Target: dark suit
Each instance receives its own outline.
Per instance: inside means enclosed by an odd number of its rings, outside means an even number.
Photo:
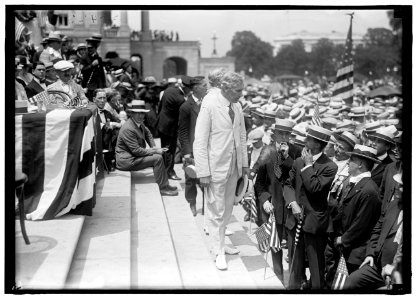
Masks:
[[[293,271],[290,275],[290,288],[297,289],[300,287],[303,271],[304,255],[304,251],[306,252],[309,264],[311,285],[313,289],[319,289],[324,288],[324,277],[325,261],[324,254],[327,237],[326,233],[329,221],[327,197],[332,183],[337,172],[337,165],[322,153],[315,163],[302,171],[301,170],[306,165],[301,157],[296,159],[289,174],[289,176],[284,185],[284,196],[287,206],[295,200],[304,210],[304,218],[303,225],[296,253],[294,257]],[[295,230],[297,221],[291,213],[287,218],[285,226],[289,229],[288,234],[289,254],[290,258],[293,258]]]
[[[200,109],[200,105],[196,103],[196,102],[192,96],[189,96],[187,100],[181,106],[179,112],[178,135],[182,150],[182,156],[189,154],[193,157],[192,148],[195,136],[195,130],[196,122]],[[187,201],[191,204],[196,204],[197,189],[196,184],[198,183],[198,179],[191,178],[185,173],[185,197]],[[184,163],[184,167],[187,165]]]
[[[33,79],[25,88],[26,93],[28,98],[30,98],[34,96],[43,91],[44,91],[43,87],[34,80],[36,79]],[[46,81],[45,84],[47,85]]]
[[[282,161],[281,169],[282,173],[280,178],[278,179],[274,172],[274,168],[277,158],[275,145],[267,146],[270,151],[269,158],[263,164],[259,166],[258,173],[255,185],[256,194],[258,195],[259,203],[259,217],[263,223],[268,221],[268,216],[263,208],[263,204],[270,199],[274,209],[274,214],[276,222],[279,240],[282,240],[284,235],[284,226],[287,212],[285,206],[285,201],[283,195],[283,183],[288,177],[294,161],[294,150],[293,145],[289,144],[289,154],[287,158]],[[272,255],[273,265],[274,271],[278,278],[283,282],[284,280],[283,276],[282,251],[278,251],[277,253],[271,251]]]
[[[374,181],[377,185],[379,188],[381,184],[384,171],[387,165],[393,162],[393,161],[389,155],[387,155],[387,157],[379,164],[371,171],[371,176]]]
[[[397,184],[393,178],[394,175],[400,172],[400,167],[401,161],[396,161],[398,162],[393,162],[387,165],[384,171],[379,191],[380,191],[379,194],[382,205],[382,210],[384,210],[391,200],[394,194]]]
[[[93,93],[95,89],[102,88],[106,88],[106,82],[103,62],[101,57],[96,53],[92,54],[94,55],[89,55],[84,59],[81,60],[81,64],[84,66],[81,72],[83,76],[82,87],[87,89],[86,97],[92,102],[93,97]],[[93,67],[92,62],[97,59],[99,64]]]
[[[351,274],[348,278],[345,284],[345,289],[361,289],[374,290],[385,285],[384,279],[381,276],[381,269],[387,264],[392,264],[394,260],[394,257],[398,249],[398,243],[394,241],[399,226],[398,222],[398,217],[401,210],[402,209],[398,199],[396,199],[388,204],[385,211],[382,211],[379,219],[374,228],[369,242],[367,246],[366,255],[374,258],[374,266],[366,265]]]
[[[341,202],[339,206],[339,213],[335,219],[335,226],[336,236],[341,236],[343,250],[343,254],[346,260],[348,267],[350,273],[358,268],[365,258],[366,246],[371,234],[372,230],[379,218],[379,213],[381,209],[381,205],[378,194],[378,188],[371,178],[363,178],[352,188]]]
[[[150,147],[156,147],[150,130],[143,125],[142,124],[139,128],[134,121],[130,117],[121,128],[118,137],[116,147],[116,165],[118,169],[125,171],[132,171],[141,170],[149,167],[153,167],[155,179],[161,190],[169,184],[164,165],[162,155],[152,153],[151,149],[146,149],[146,141]]]
[[[179,88],[175,87],[170,87],[165,90],[161,100],[157,126],[161,140],[161,146],[170,148],[166,153],[166,166],[168,175],[175,175],[174,167],[175,159],[175,154],[177,143],[178,131],[179,111],[181,106],[185,101],[183,92]]]

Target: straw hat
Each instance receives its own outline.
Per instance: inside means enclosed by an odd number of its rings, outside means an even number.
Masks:
[[[346,153],[352,156],[358,156],[372,161],[376,163],[380,163],[380,162],[377,158],[377,153],[376,149],[366,146],[357,144],[354,146],[354,150],[352,152],[348,152]]]
[[[150,110],[145,108],[145,101],[141,100],[132,100],[131,103],[132,107],[131,105],[130,111],[133,112],[144,112],[146,113],[150,111]]]
[[[332,134],[332,132],[331,131],[319,126],[314,125],[310,125],[307,131],[307,136],[309,136],[313,138],[322,141],[327,142],[329,141]]]

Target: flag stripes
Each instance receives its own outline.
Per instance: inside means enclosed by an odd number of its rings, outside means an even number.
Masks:
[[[257,229],[255,233],[256,238],[258,242],[258,247],[261,252],[267,252],[271,249],[276,252],[281,250],[280,243],[276,226],[276,221],[272,212],[269,219],[269,220]]]
[[[69,212],[74,213],[74,209],[80,213],[90,215],[94,199],[95,169],[95,139],[92,112],[86,109],[78,110],[61,109],[63,110],[53,110],[47,113],[31,114],[16,116],[16,169],[21,168],[22,172],[28,175],[28,181],[25,185],[25,212],[28,220],[44,220],[51,219]]]
[[[346,265],[346,262],[344,257],[343,254],[342,254],[340,258],[335,276],[332,286],[332,289],[335,290],[342,290],[344,286],[345,282],[349,275],[348,272]]]
[[[23,32],[23,31],[25,28],[25,27],[21,21],[19,21],[15,16],[15,41],[19,41]]]
[[[352,104],[353,100],[353,72],[354,68],[353,63],[353,55],[352,32],[352,20],[353,16],[351,16],[350,24],[345,45],[345,50],[342,61],[341,66],[337,72],[333,95],[341,98],[348,104]],[[349,93],[345,93],[350,90],[352,91],[352,95]]]
[[[319,106],[317,102],[314,109],[314,115],[313,113],[312,121],[311,121],[313,125],[319,126],[322,127],[322,122],[320,118]]]

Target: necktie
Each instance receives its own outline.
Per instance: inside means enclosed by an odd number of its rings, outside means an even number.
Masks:
[[[231,104],[229,104],[229,115],[231,119],[233,125],[234,119],[234,112],[231,106]]]
[[[354,187],[355,183],[351,182],[349,182],[345,189],[341,199],[341,202],[343,202],[348,194],[349,194],[350,190]]]
[[[274,174],[276,175],[277,179],[281,179],[280,178],[282,174],[282,170],[281,168],[282,162],[281,153],[277,151],[276,154],[276,159],[274,165]]]

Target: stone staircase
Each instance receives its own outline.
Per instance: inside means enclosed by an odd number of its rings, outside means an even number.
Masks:
[[[208,238],[203,231],[203,218],[201,214],[202,196],[200,190],[197,199],[198,216],[193,217],[184,196],[184,174],[180,164],[174,167],[183,181],[170,181],[178,187],[179,195],[175,197],[162,197],[154,180],[152,169],[134,172],[116,171],[106,175],[97,181],[97,202],[91,217],[68,215],[55,220],[39,222],[26,222],[31,245],[25,245],[18,230],[16,238],[16,281],[21,283],[22,289],[67,289],[178,290],[211,289],[221,290],[234,289],[268,289],[281,290],[285,288],[277,278],[271,268],[272,264],[270,253],[267,260],[257,248],[255,236],[249,234],[249,222],[243,222],[244,211],[241,206],[235,206],[232,218],[227,228],[235,233],[226,238],[226,244],[236,247],[240,250],[239,255],[227,255],[228,271],[220,271],[215,267],[214,258],[209,252]],[[252,234],[257,226],[252,223]],[[284,261],[284,268],[288,268]]]

